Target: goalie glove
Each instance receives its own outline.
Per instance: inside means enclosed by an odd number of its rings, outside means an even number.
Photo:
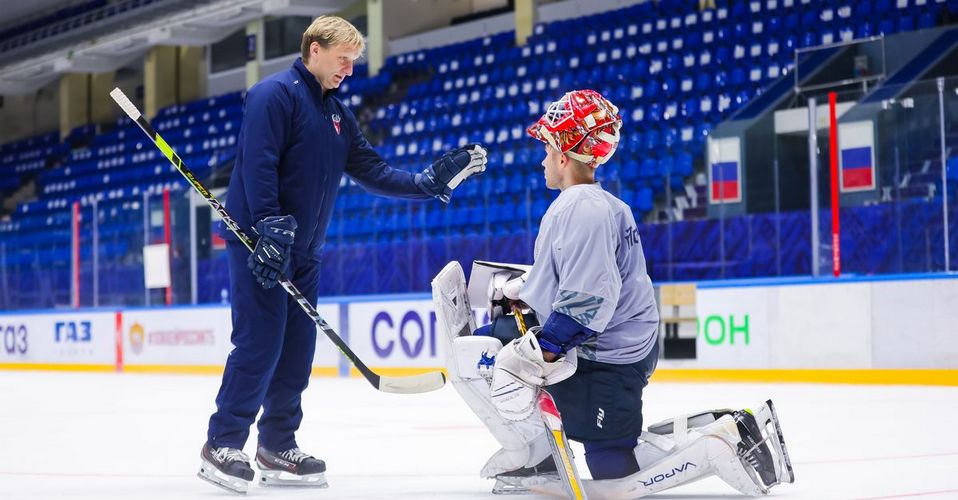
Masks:
[[[452,191],[463,181],[471,176],[485,171],[487,162],[487,152],[480,144],[469,144],[468,145],[449,151],[422,172],[415,176],[415,182],[422,191],[438,199],[444,203],[449,203]]]
[[[502,417],[515,421],[523,420],[531,415],[535,407],[537,394],[540,387],[557,383],[570,377],[577,369],[577,359],[575,349],[570,350],[566,355],[551,362],[545,362],[536,334],[540,331],[538,327],[533,327],[528,334],[514,340],[500,350],[497,356],[493,371],[491,387],[491,398],[494,406]]]

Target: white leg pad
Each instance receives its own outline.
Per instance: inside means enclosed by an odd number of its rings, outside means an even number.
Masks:
[[[664,435],[645,432],[640,436],[640,442],[634,451],[641,470],[632,477],[640,481],[645,490],[642,494],[650,494],[714,474],[743,494],[755,496],[767,493],[765,489],[756,484],[738,455],[736,446],[741,439],[734,419],[726,414],[710,424],[689,429],[689,424],[696,424],[686,414],[672,420],[674,434]]]
[[[492,362],[502,345],[496,338],[481,336],[457,337],[451,342],[448,368],[452,385],[501,445],[502,449],[493,455],[481,471],[482,477],[493,477],[498,474],[524,467],[530,467],[536,465],[552,453],[545,435],[540,416],[536,412],[524,420],[514,421],[503,418],[494,407],[490,395],[490,383],[487,377],[491,376]]]
[[[490,385],[494,358],[503,345],[496,338],[471,335],[476,326],[468,296],[463,272],[459,264],[454,261],[446,265],[434,279],[432,283],[434,307],[437,315],[437,327],[447,341],[446,348],[447,367],[450,382],[503,448],[491,457],[481,471],[482,477],[493,477],[501,473],[524,467],[535,466],[551,454],[541,417],[536,413],[521,421],[510,421],[500,416],[492,404]]]
[[[731,416],[724,416],[711,424],[689,430],[675,440],[672,435],[644,433],[640,436],[640,442],[635,451],[641,470],[629,476],[617,479],[583,481],[589,500],[621,500],[638,498],[653,494],[714,475],[718,477],[743,494],[757,496],[768,492],[755,483],[737,454],[737,444],[740,439],[735,421]],[[527,479],[525,485],[532,490],[555,495],[564,495],[563,486],[559,481],[541,477]],[[682,419],[686,422],[675,427],[680,428],[689,424],[689,420]]]

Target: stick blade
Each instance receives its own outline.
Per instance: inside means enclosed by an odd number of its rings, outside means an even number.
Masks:
[[[378,389],[383,392],[401,394],[412,394],[429,392],[440,389],[445,385],[446,379],[445,374],[440,371],[435,371],[411,376],[397,377],[380,376]]]

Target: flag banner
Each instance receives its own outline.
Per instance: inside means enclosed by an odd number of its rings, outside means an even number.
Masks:
[[[844,123],[839,125],[839,130],[840,192],[850,192],[872,190],[876,188],[873,123],[869,121],[859,121],[861,122]]]
[[[727,203],[738,203],[742,201],[742,181],[740,140],[737,136],[728,138],[709,139],[709,200],[710,204]]]

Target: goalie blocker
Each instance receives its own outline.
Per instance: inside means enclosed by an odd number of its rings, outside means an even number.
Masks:
[[[651,426],[641,434],[633,453],[640,470],[624,477],[582,481],[589,499],[637,498],[710,476],[717,476],[742,494],[755,496],[768,493],[770,488],[782,482],[794,482],[794,476],[774,406],[770,400],[754,410],[718,410],[678,417]],[[450,262],[432,281],[433,296],[438,328],[445,333],[447,366],[451,383],[497,440],[502,448],[490,458],[480,472],[482,477],[496,479],[493,493],[509,493],[530,490],[566,497],[566,486],[557,474],[541,418],[536,407],[527,417],[503,417],[493,403],[491,395],[492,374],[503,343],[493,336],[473,335],[476,327],[469,300],[477,301],[478,290],[490,290],[488,283],[470,283],[468,294],[462,269],[457,262]],[[478,272],[474,266],[473,279],[489,280],[496,272]],[[562,406],[556,397],[564,421],[567,411],[571,417],[576,411]],[[498,270],[515,277],[523,271],[519,270]],[[482,303],[489,304],[487,297]]]

